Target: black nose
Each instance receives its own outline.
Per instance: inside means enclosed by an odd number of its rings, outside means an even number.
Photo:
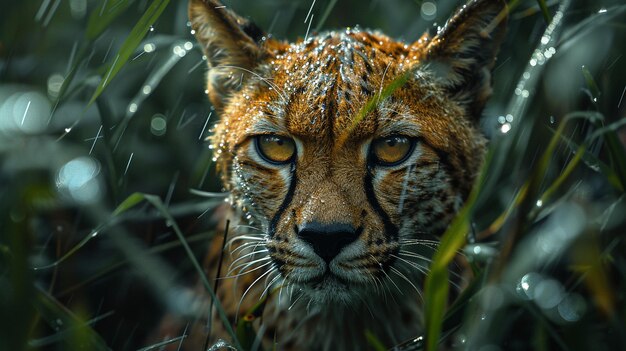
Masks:
[[[301,226],[297,231],[298,237],[309,244],[314,249],[315,253],[328,263],[346,246],[356,240],[362,231],[361,228],[355,229],[352,225],[344,223],[334,223],[326,224],[318,222],[309,222]]]

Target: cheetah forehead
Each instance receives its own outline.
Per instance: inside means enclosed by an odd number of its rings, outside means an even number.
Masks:
[[[289,45],[269,58],[261,67],[259,77],[251,83],[252,91],[243,91],[244,99],[254,100],[242,103],[248,111],[244,114],[252,117],[247,133],[283,133],[306,138],[327,138],[331,140],[348,131],[365,139],[376,133],[390,134],[392,125],[412,133],[417,131],[413,116],[402,95],[420,94],[413,89],[402,88],[389,99],[378,101],[374,110],[359,121],[358,129],[353,128],[355,120],[366,103],[381,93],[382,89],[404,72],[412,69],[417,77],[421,73],[415,69],[424,55],[423,44],[427,43],[427,37],[411,45],[396,41],[378,32],[349,29],[341,32],[326,32]],[[409,86],[416,88],[419,84],[412,82]],[[264,85],[267,89],[259,89],[258,85]],[[415,101],[415,96],[405,96]]]

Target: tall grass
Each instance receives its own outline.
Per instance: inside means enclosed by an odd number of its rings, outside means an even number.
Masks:
[[[202,88],[205,65],[189,31],[185,2],[135,0],[14,2],[2,0],[0,31],[0,350],[50,349],[67,350],[149,350],[180,342],[182,335],[149,346],[145,341],[164,311],[188,315],[184,291],[203,275],[200,262],[215,229],[214,210],[223,200],[204,139],[215,119]],[[494,72],[494,94],[481,125],[491,141],[487,161],[470,198],[441,241],[425,283],[425,333],[396,346],[404,350],[435,350],[443,344],[462,349],[545,350],[626,350],[626,290],[625,197],[626,176],[625,83],[626,6],[617,0],[587,1],[512,1],[508,33]],[[420,20],[421,1],[316,1],[270,0],[231,4],[280,38],[303,37],[308,30],[364,25],[410,41],[436,23],[441,25],[458,3],[452,0],[436,2],[438,14]],[[462,250],[469,275],[464,292],[455,296],[449,292],[448,267],[459,263],[458,252]],[[229,329],[237,348],[248,348],[255,329],[244,320],[236,330]],[[217,299],[214,306],[228,329],[229,324]],[[212,282],[202,279],[202,286],[212,295]],[[373,350],[383,346],[369,333]],[[71,169],[89,170],[70,178]],[[311,10],[313,25],[302,21]]]

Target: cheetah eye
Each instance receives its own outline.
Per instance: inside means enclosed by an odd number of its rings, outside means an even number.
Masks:
[[[394,135],[392,136],[376,139],[372,143],[371,150],[374,162],[379,165],[384,166],[395,166],[400,164],[405,161],[410,156],[415,144],[415,140],[406,136],[398,135]]]
[[[260,135],[255,138],[256,140],[255,144],[257,151],[265,161],[274,164],[283,164],[291,162],[295,156],[296,148],[293,140],[289,138],[276,135]]]

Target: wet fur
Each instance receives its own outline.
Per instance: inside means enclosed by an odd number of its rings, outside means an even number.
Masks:
[[[265,347],[277,343],[278,349],[367,349],[364,331],[369,330],[388,347],[419,334],[421,326],[421,282],[438,239],[468,195],[483,159],[485,139],[475,126],[491,90],[491,73],[504,24],[492,22],[505,6],[499,1],[472,1],[462,8],[432,39],[428,34],[409,44],[395,41],[379,32],[358,29],[322,33],[292,44],[271,39],[250,23],[214,1],[191,0],[190,20],[209,64],[207,84],[210,99],[222,117],[210,140],[236,218],[242,218],[242,227],[235,226],[223,266],[233,278],[221,280],[218,296],[232,322],[265,296],[270,296],[256,328]],[[297,229],[312,220],[324,223],[349,223],[363,232],[327,266],[297,234]],[[391,167],[373,165],[369,145],[373,139],[399,134],[414,138],[416,145],[407,162]],[[295,163],[281,166],[267,164],[254,148],[254,135],[276,134],[295,139],[298,152]],[[377,100],[374,108],[354,123],[362,108],[396,78],[410,73],[409,81],[386,98]],[[220,238],[216,238],[205,264],[210,277],[214,280],[221,251]],[[211,340],[228,337],[215,314]],[[187,346],[204,339],[204,331],[197,327]],[[206,303],[199,313],[206,313]]]

